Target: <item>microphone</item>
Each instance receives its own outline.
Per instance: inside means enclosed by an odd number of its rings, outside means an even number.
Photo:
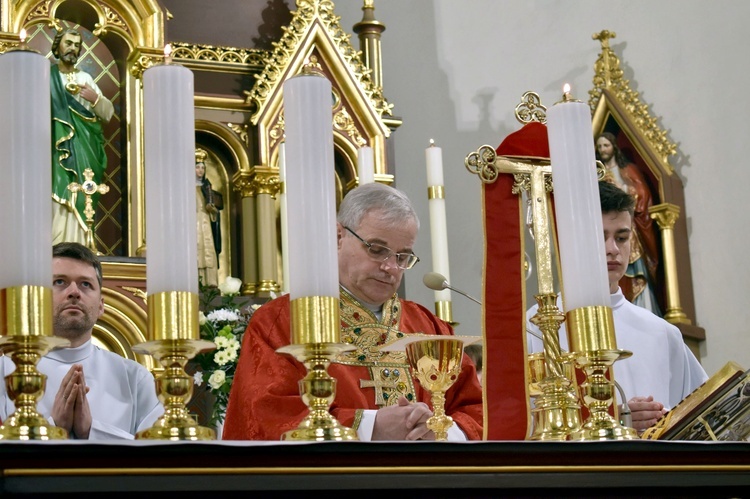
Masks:
[[[423,282],[425,286],[433,290],[440,291],[445,289],[449,289],[473,301],[481,306],[482,304],[480,301],[472,297],[466,293],[449,285],[446,278],[441,274],[434,272],[429,272],[423,276]]]

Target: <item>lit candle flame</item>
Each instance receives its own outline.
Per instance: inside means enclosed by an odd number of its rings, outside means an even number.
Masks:
[[[172,51],[172,49],[171,44],[166,44],[164,48],[164,55],[166,59],[170,58]]]
[[[22,44],[25,43],[26,38],[27,36],[27,32],[24,27],[20,31],[19,35],[20,41]]]
[[[566,94],[570,93],[571,89],[571,86],[567,83],[565,83],[563,87],[563,93]]]
[[[435,145],[435,143],[433,139],[431,137],[430,142],[430,147],[434,147]]]

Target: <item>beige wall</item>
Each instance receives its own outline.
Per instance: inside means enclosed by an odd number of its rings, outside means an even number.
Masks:
[[[743,154],[750,136],[746,55],[745,23],[750,17],[750,3],[743,0],[702,1],[698,0],[612,0],[605,2],[590,0],[376,0],[376,17],[388,27],[383,36],[385,94],[405,123],[395,134],[396,184],[414,200],[424,226],[415,250],[423,261],[407,275],[406,296],[432,308],[433,294],[420,283],[423,274],[431,270],[424,150],[432,137],[443,147],[452,284],[477,297],[481,296],[482,242],[479,182],[463,168],[464,156],[484,144],[496,145],[518,127],[512,112],[524,90],[536,90],[548,106],[558,100],[562,83],[570,82],[578,99],[587,101],[599,45],[590,35],[605,28],[618,33],[611,45],[624,63],[625,76],[669,132],[680,151],[671,161],[684,182],[698,324],[706,329],[708,340],[700,347],[704,366],[710,375],[731,359],[750,369],[750,312],[745,285],[750,282],[750,260],[743,251],[750,246],[750,232],[746,230],[750,171]],[[462,334],[480,334],[480,316],[478,306],[454,294],[454,317]],[[361,19],[360,0],[340,0],[334,3],[346,30]]]

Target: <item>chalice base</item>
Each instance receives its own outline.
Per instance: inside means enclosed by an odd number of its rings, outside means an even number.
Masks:
[[[348,427],[342,425],[334,418],[329,413],[325,412],[323,416],[310,414],[304,419],[297,428],[286,432],[282,435],[281,440],[290,441],[354,441],[359,440],[356,431]]]

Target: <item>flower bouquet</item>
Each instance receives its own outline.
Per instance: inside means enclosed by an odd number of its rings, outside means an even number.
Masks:
[[[199,319],[201,339],[216,343],[216,350],[198,354],[195,358],[200,368],[194,375],[195,384],[200,386],[207,382],[207,388],[216,397],[209,422],[210,426],[223,423],[230,391],[238,361],[243,336],[248,323],[253,313],[260,305],[250,305],[248,298],[240,296],[241,280],[229,276],[218,288],[199,284],[200,298],[200,308]]]

